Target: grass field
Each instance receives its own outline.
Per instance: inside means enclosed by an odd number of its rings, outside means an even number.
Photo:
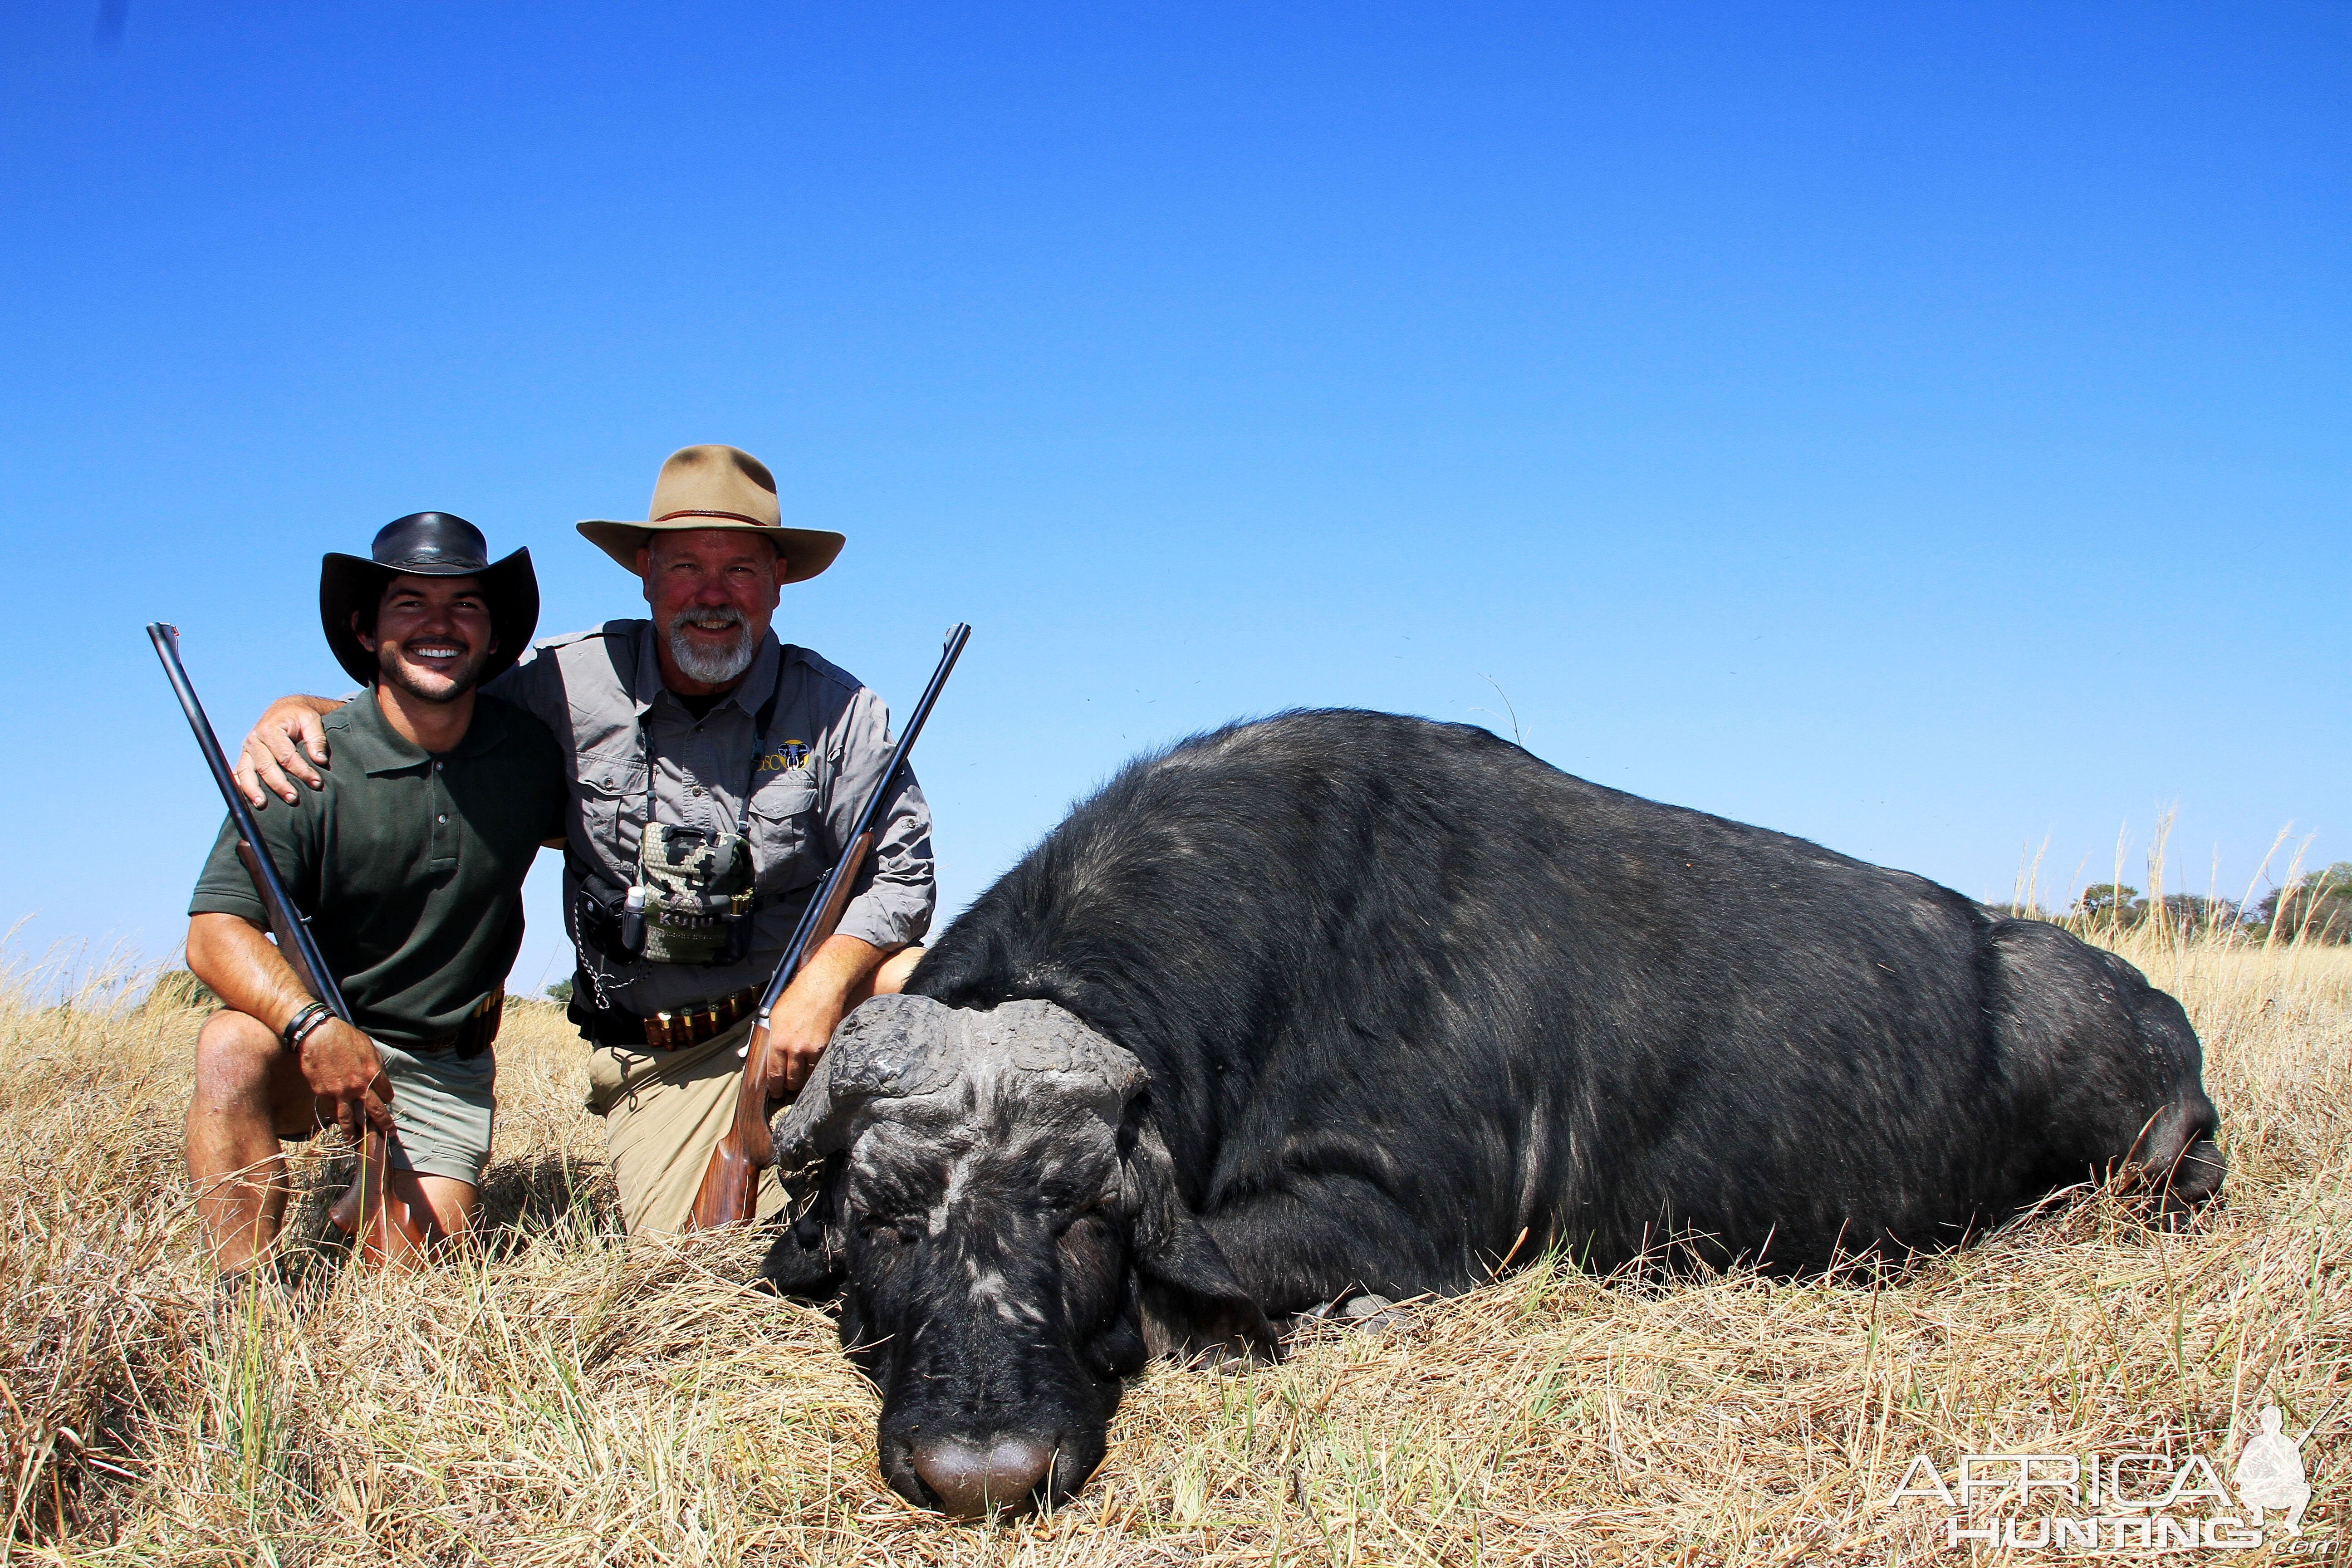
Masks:
[[[2129,955],[2185,1002],[2201,1034],[2231,1167],[2225,1205],[2180,1237],[2141,1232],[2105,1194],[2063,1205],[1895,1281],[1790,1284],[1736,1274],[1645,1289],[1536,1266],[1377,1336],[1318,1330],[1281,1367],[1233,1376],[1156,1367],[1128,1392],[1105,1466],[1076,1504],[1047,1519],[954,1527],[902,1505],[874,1471],[874,1397],[847,1366],[822,1314],[743,1290],[757,1247],[725,1237],[678,1249],[622,1245],[596,1124],[582,1112],[583,1050],[550,1007],[517,1007],[499,1047],[501,1114],[486,1251],[419,1279],[331,1277],[306,1315],[209,1329],[210,1284],[196,1257],[178,1141],[198,1013],[167,996],[109,1005],[104,985],[63,1010],[0,996],[0,1458],[16,1561],[204,1563],[1885,1563],[1945,1555],[1943,1510],[1921,1500],[1886,1505],[1912,1456],[2003,1451],[2210,1453],[2225,1477],[2264,1403],[2282,1405],[2317,1489],[2302,1539],[2223,1558],[2321,1562],[2340,1552],[2352,1279],[2352,951],[2125,942]],[[322,1190],[342,1162],[306,1154],[300,1179]],[[1979,1562],[2042,1558],[1970,1546]],[[317,1230],[315,1194],[296,1225]]]

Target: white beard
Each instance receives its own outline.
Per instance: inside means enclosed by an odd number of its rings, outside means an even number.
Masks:
[[[715,619],[712,611],[687,611],[673,619],[667,633],[670,649],[680,670],[690,679],[705,684],[721,685],[735,679],[746,670],[758,651],[759,638],[739,612],[730,609],[716,613],[729,616],[738,631],[732,645],[713,649],[689,637],[685,628],[687,622]]]

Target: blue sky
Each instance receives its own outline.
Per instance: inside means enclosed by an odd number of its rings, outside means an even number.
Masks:
[[[20,806],[0,826],[19,953],[77,939],[167,956],[218,809],[139,627],[171,618],[215,719],[231,731],[280,689],[341,689],[315,621],[317,559],[414,509],[455,510],[538,559],[550,634],[635,611],[636,584],[570,530],[579,517],[640,515],[662,456],[691,441],[743,445],[776,468],[788,518],[851,535],[838,567],[786,597],[779,626],[907,704],[955,618],[977,633],[918,758],[936,808],[945,905],[963,904],[1127,755],[1237,716],[1342,702],[1485,723],[1595,781],[1792,832],[1986,896],[2007,896],[2024,847],[2047,843],[2050,881],[2105,880],[2126,826],[2135,860],[2167,807],[2189,885],[2240,890],[2286,824],[2324,860],[2352,858],[2344,617],[2352,416],[2352,10],[2341,5],[1630,7],[129,5],[119,42],[97,37],[98,5],[41,2],[0,16],[0,531],[19,566],[17,610],[0,623]],[[546,856],[518,987],[566,972]]]

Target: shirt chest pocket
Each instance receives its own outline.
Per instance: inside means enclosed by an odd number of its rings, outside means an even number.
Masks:
[[[573,798],[589,842],[605,854],[614,854],[617,865],[634,866],[637,850],[638,830],[648,775],[643,757],[635,754],[608,757],[583,754],[578,758],[572,785]]]
[[[747,829],[759,869],[758,881],[762,892],[788,892],[814,882],[825,870],[815,782],[803,768],[764,780],[751,800]]]

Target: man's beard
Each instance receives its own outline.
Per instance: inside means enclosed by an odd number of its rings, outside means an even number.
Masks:
[[[437,704],[452,703],[475,688],[488,656],[487,650],[467,658],[460,673],[448,677],[432,676],[435,680],[446,679],[449,684],[429,688],[419,684],[418,675],[394,658],[394,649],[391,644],[379,645],[378,655],[379,683],[388,684],[419,700]]]
[[[667,630],[670,649],[680,670],[692,680],[708,685],[723,685],[736,679],[748,668],[758,650],[760,634],[733,605],[724,606],[688,609],[674,616]],[[714,649],[694,638],[685,629],[689,624],[710,631],[734,626],[739,630],[732,643]]]

